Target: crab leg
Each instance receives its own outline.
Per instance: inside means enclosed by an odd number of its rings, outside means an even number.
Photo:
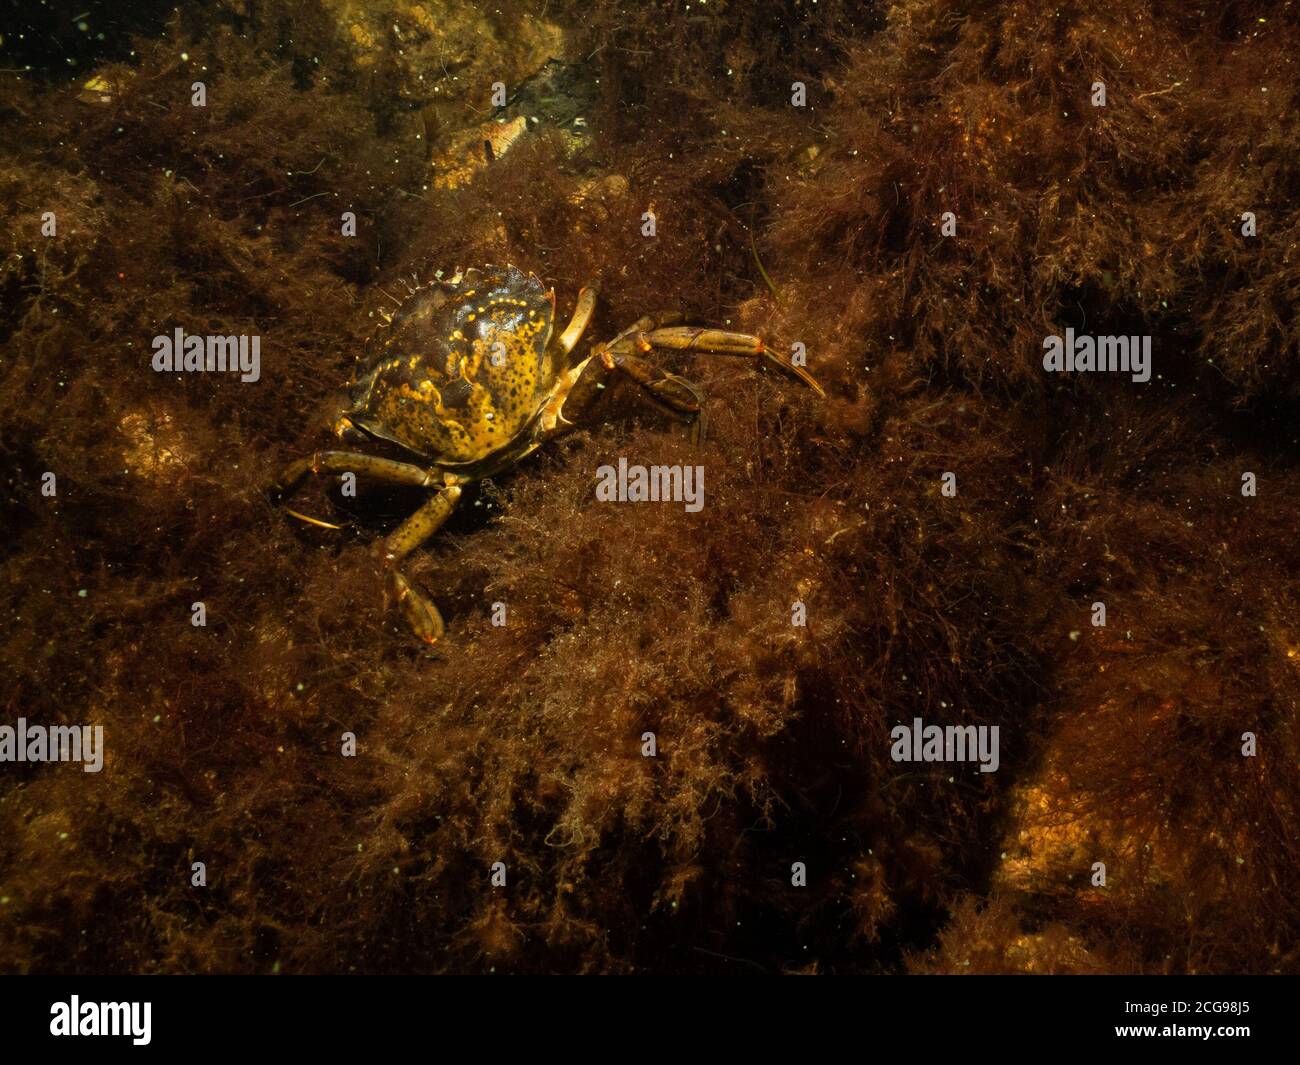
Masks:
[[[363,474],[385,482],[416,486],[429,486],[436,483],[436,476],[416,465],[377,457],[358,452],[340,451],[320,451],[290,464],[281,474],[274,487],[275,496],[281,499],[292,492],[307,475],[325,472]],[[286,512],[299,520],[325,528],[338,529],[342,527],[285,507]]]
[[[391,584],[399,606],[408,623],[420,639],[429,644],[436,642],[445,632],[445,624],[436,606],[403,575],[399,568],[400,563],[440,528],[454,510],[462,492],[459,479],[446,474],[446,484],[400,525],[385,541],[383,559],[391,574]]]
[[[679,314],[662,313],[640,319],[608,344],[596,347],[593,355],[607,371],[619,370],[639,384],[650,401],[676,419],[691,424],[692,438],[697,444],[702,433],[703,413],[702,396],[698,388],[686,379],[657,367],[641,356],[660,349],[738,356],[768,363],[808,385],[820,396],[826,395],[817,381],[802,368],[785,362],[769,352],[761,338],[752,335],[717,329],[675,325],[682,319]]]
[[[349,472],[366,475],[390,483],[415,486],[430,486],[436,484],[439,475],[414,464],[391,460],[351,451],[321,451],[289,464],[276,482],[275,491],[282,496],[292,492],[308,474]]]
[[[703,432],[703,395],[696,385],[684,378],[666,371],[647,360],[625,350],[621,344],[618,349],[608,348],[601,352],[602,365],[609,369],[616,369],[640,385],[646,398],[655,406],[676,420],[690,425],[693,444],[698,444]]]
[[[703,424],[703,398],[699,389],[688,380],[657,367],[642,356],[659,349],[737,356],[769,364],[809,386],[820,396],[826,396],[819,383],[805,370],[776,357],[757,336],[723,330],[679,325],[683,316],[675,312],[660,312],[640,319],[610,342],[594,346],[590,356],[570,369],[565,383],[543,423],[547,436],[558,435],[571,427],[572,421],[563,411],[565,401],[590,361],[595,358],[606,371],[618,370],[636,382],[650,402],[676,420],[691,424],[692,439],[698,444]]]
[[[281,496],[291,493],[308,474],[350,472],[369,476],[388,483],[424,487],[436,485],[440,477],[444,482],[440,489],[398,527],[385,541],[383,560],[390,573],[391,584],[401,610],[416,634],[427,643],[434,643],[445,631],[445,625],[436,607],[408,581],[398,568],[400,563],[443,524],[454,509],[461,494],[461,479],[453,475],[427,470],[417,465],[349,451],[321,451],[294,462],[283,471],[275,486],[276,493]],[[290,514],[302,520],[329,527],[337,527],[291,510]]]
[[[744,357],[757,362],[762,361],[801,381],[824,399],[825,393],[819,383],[803,368],[784,361],[768,350],[762,339],[753,335],[717,329],[686,326],[674,326],[633,333],[629,338],[643,353],[657,348]]]

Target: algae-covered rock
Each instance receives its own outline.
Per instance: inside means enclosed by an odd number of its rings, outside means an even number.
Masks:
[[[590,143],[590,127],[587,116],[598,91],[593,69],[585,64],[549,60],[538,73],[524,81],[515,91],[501,93],[505,101],[490,120],[457,129],[439,128],[429,122],[430,154],[435,186],[445,188],[459,188],[531,135],[547,131],[560,138],[566,156],[571,159]]]
[[[323,6],[336,22],[341,36],[349,44],[355,63],[361,69],[374,69],[389,63],[395,68],[400,91],[412,101],[469,100],[481,110],[486,107],[493,83],[517,84],[543,67],[547,60],[564,54],[564,33],[557,25],[531,17],[511,17],[509,7],[500,9],[456,0],[322,0]]]

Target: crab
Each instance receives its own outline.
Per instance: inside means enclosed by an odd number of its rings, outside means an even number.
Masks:
[[[414,461],[403,461],[354,450],[320,450],[287,466],[277,481],[274,493],[283,500],[310,474],[354,474],[393,484],[430,489],[429,498],[383,541],[381,552],[393,595],[416,637],[431,645],[443,636],[446,626],[435,604],[402,573],[402,563],[447,521],[466,486],[511,466],[575,425],[564,406],[589,365],[605,373],[619,372],[635,382],[645,397],[675,420],[688,424],[697,441],[702,418],[702,394],[694,384],[655,365],[645,357],[657,351],[696,352],[738,357],[769,364],[825,395],[817,381],[803,368],[773,356],[759,336],[685,325],[679,313],[660,313],[641,318],[610,341],[591,346],[584,358],[574,354],[595,310],[598,294],[595,282],[581,289],[569,325],[555,335],[556,297],[536,276],[512,267],[488,266],[416,286],[373,338],[372,351],[355,379],[350,408],[334,424],[335,435],[343,442],[380,442],[396,446]],[[289,514],[314,524],[336,527],[287,508]]]

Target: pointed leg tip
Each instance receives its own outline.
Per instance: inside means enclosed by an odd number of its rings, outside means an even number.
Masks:
[[[416,589],[405,576],[396,570],[392,570],[392,581],[396,594],[397,604],[413,634],[426,645],[433,646],[445,633],[445,624],[437,608]]]
[[[284,509],[285,513],[294,518],[305,523],[318,527],[337,531],[343,529],[342,525],[329,522],[305,514],[285,506]]]
[[[816,379],[810,374],[805,371],[795,368],[796,376],[813,391],[818,398],[823,399],[827,399],[827,394],[824,389]]]

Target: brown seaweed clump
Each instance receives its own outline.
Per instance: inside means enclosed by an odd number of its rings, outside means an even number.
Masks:
[[[0,453],[3,457],[3,724],[103,724],[105,768],[0,763],[0,970],[11,972],[657,971],[662,972],[1299,972],[1300,628],[1297,294],[1300,19],[1285,0],[1175,12],[1160,4],[734,3],[527,3],[528,36],[470,4],[351,4],[289,0],[268,12],[235,2],[186,13],[84,82],[0,74]],[[406,492],[365,487],[356,501],[325,490],[310,503],[345,529],[299,528],[266,495],[281,466],[316,446],[370,328],[414,274],[507,260],[554,283],[564,308],[589,277],[602,280],[601,338],[664,306],[806,349],[827,401],[727,361],[667,360],[705,388],[709,425],[699,448],[621,385],[606,390],[585,429],[482,488],[409,568],[443,606],[449,634],[426,653],[387,608],[371,545],[412,508]],[[598,89],[579,129],[524,121],[508,148],[462,167],[498,73],[493,47],[513,81],[560,59]],[[705,509],[596,504],[595,469],[618,458],[705,467]],[[261,336],[261,378],[152,372],[150,338],[174,329]],[[1152,379],[1043,372],[1043,337],[1066,330],[1153,337]],[[999,727],[999,771],[892,760],[890,729],[919,717],[936,724]],[[453,53],[463,61],[425,71],[418,57]]]

